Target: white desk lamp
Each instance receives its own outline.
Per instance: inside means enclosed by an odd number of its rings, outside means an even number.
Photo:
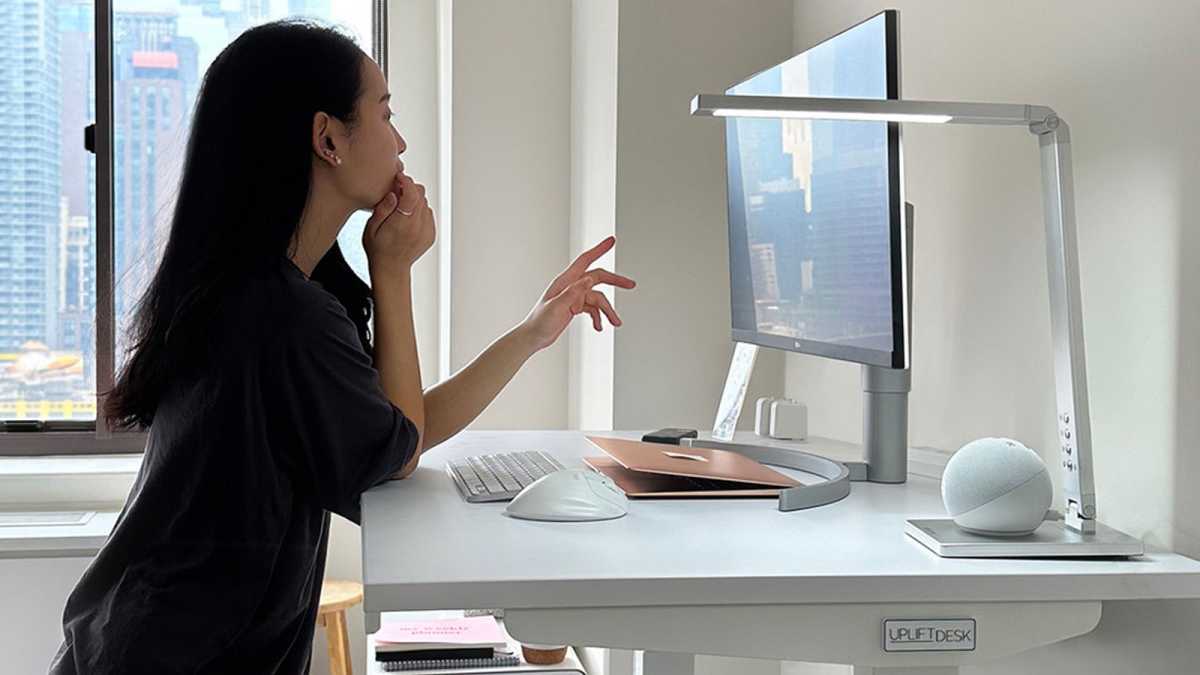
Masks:
[[[1050,533],[1040,529],[1023,545],[1014,540],[1006,548],[955,530],[952,521],[934,520],[909,521],[908,532],[941,555],[965,555],[985,549],[1003,551],[1057,551],[1051,555],[1141,555],[1141,541],[1097,523],[1077,252],[1073,183],[1068,125],[1049,107],[1030,105],[806,97],[699,94],[691,100],[692,116],[792,118],[896,122],[945,123],[1025,126],[1037,137],[1040,147],[1049,285],[1051,328],[1054,353],[1057,415],[1065,503],[1064,522]]]

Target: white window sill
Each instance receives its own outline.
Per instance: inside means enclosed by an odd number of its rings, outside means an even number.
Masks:
[[[97,512],[83,525],[12,526],[0,527],[0,558],[92,557],[109,535],[141,465],[141,455],[93,455],[86,456],[0,457],[0,510],[11,512],[85,510]]]
[[[0,509],[11,511],[44,509],[83,508],[94,510],[120,510],[141,465],[142,457],[138,455],[92,455],[75,456],[0,457]]]
[[[95,512],[86,523],[81,525],[9,526],[0,527],[0,559],[21,559],[59,557],[93,557],[104,543],[114,527],[118,511]]]

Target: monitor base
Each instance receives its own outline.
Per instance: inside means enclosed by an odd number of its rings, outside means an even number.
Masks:
[[[696,439],[683,439],[683,444],[689,447],[709,448],[735,452],[765,464],[800,471],[820,479],[781,491],[778,504],[779,511],[791,511],[816,507],[839,501],[850,494],[850,482],[868,480],[868,466],[862,459],[862,449],[859,445],[826,439],[809,438],[803,441],[787,441],[762,437],[752,432],[736,432],[731,441],[718,440],[710,433],[703,433]],[[833,454],[836,458],[830,458],[827,454]]]

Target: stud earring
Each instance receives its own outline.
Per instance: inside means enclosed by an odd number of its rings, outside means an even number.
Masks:
[[[342,161],[334,152],[330,150],[325,151],[326,156],[330,158],[334,163],[336,165],[341,165]]]

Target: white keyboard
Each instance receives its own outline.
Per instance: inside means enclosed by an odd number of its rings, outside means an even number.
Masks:
[[[510,500],[527,485],[547,474],[565,468],[554,457],[543,451],[520,451],[474,456],[447,462],[446,467],[447,472],[465,500],[472,503]]]

